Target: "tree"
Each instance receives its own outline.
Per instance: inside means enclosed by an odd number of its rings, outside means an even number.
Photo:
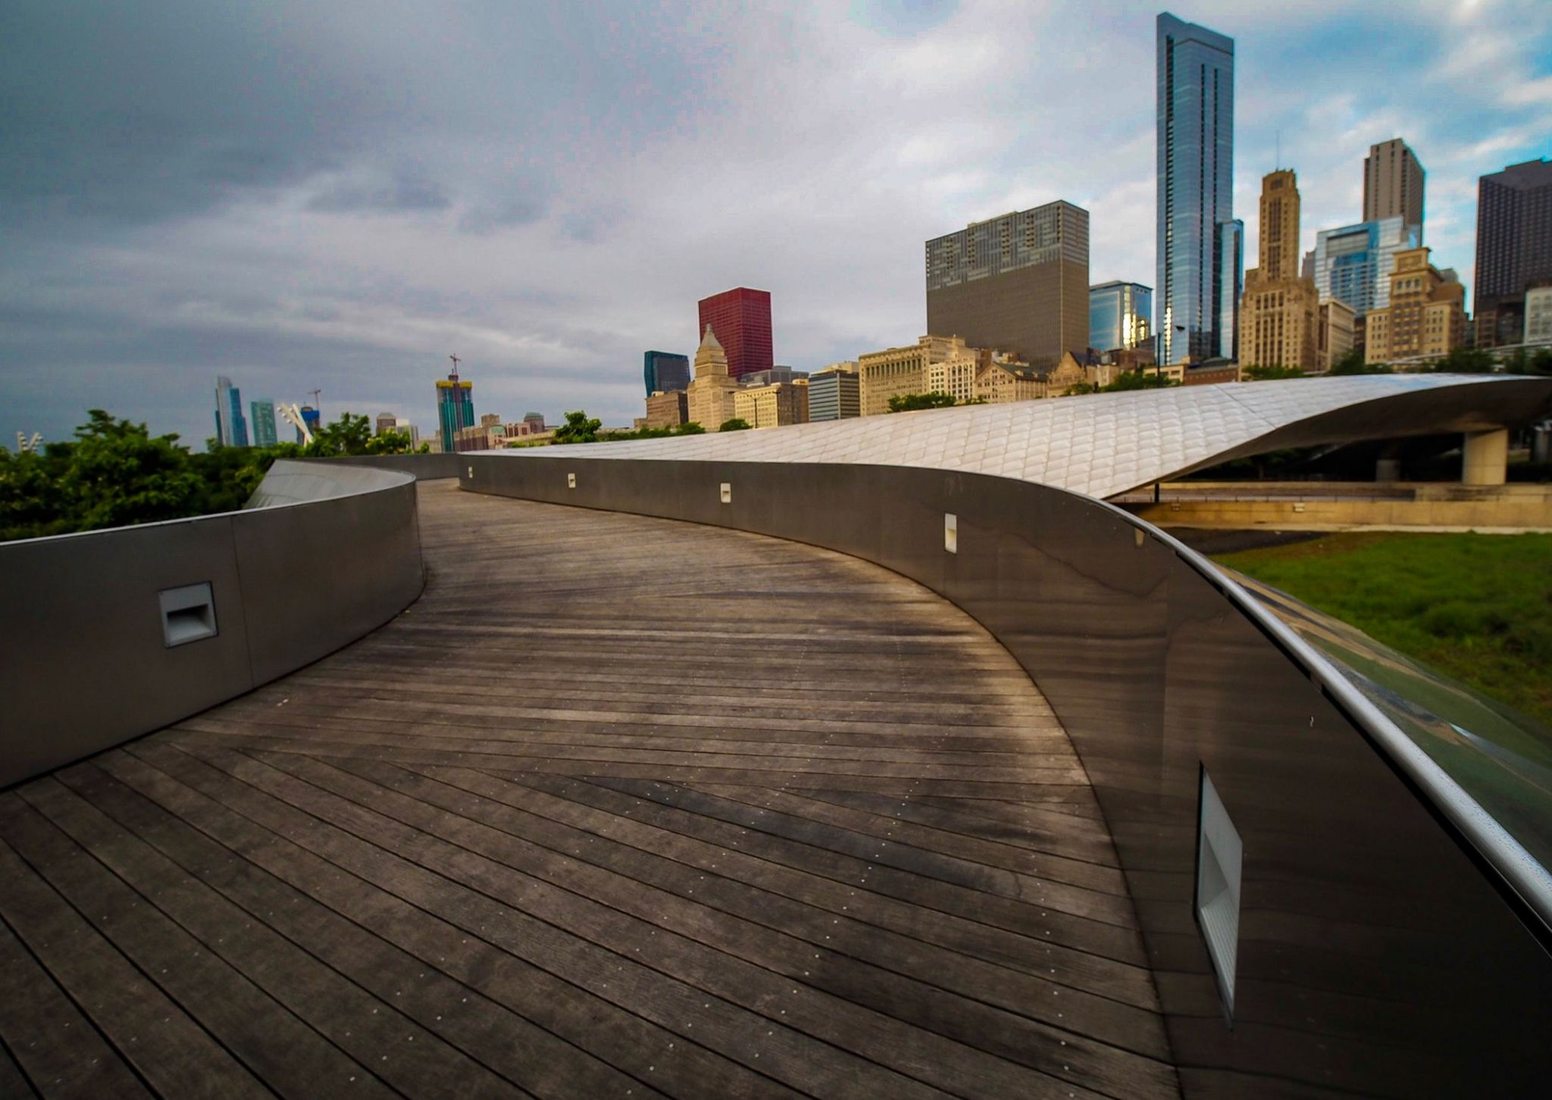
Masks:
[[[555,429],[552,440],[556,444],[591,443],[598,442],[598,433],[602,425],[601,420],[588,417],[584,409],[565,412],[566,422]]]
[[[1451,350],[1446,356],[1436,362],[1432,369],[1439,372],[1458,373],[1492,373],[1496,368],[1496,362],[1491,353],[1484,349],[1462,347]]]
[[[115,419],[104,410],[92,409],[87,423],[75,430],[76,441],[68,453],[68,461],[57,480],[63,515],[76,531],[152,522],[197,514],[206,490],[202,479],[192,466],[187,449],[177,445],[176,434],[151,437],[145,425]]]
[[[1295,367],[1287,367],[1279,365],[1264,365],[1258,364],[1244,367],[1241,374],[1243,380],[1250,381],[1276,380],[1307,377],[1304,371]]]
[[[1334,375],[1390,374],[1394,371],[1388,364],[1378,363],[1366,363],[1364,351],[1359,348],[1353,348],[1333,364],[1328,374]]]
[[[735,417],[724,421],[717,431],[722,432],[744,430],[748,430],[752,427],[744,419]]]
[[[705,434],[706,430],[702,425],[694,421],[689,421],[679,425],[672,429],[672,435],[690,435]]]
[[[952,395],[938,392],[916,393],[891,396],[888,400],[888,411],[892,413],[941,408],[954,406],[957,402]]]
[[[59,483],[74,444],[49,444],[44,453],[29,451],[13,456],[8,449],[0,446],[0,540],[40,537],[66,532],[75,529],[68,518],[70,509]]]
[[[1148,372],[1144,370],[1122,372],[1113,382],[1099,388],[1098,392],[1121,392],[1153,388],[1169,388],[1180,384],[1160,371]],[[1070,388],[1069,393],[1074,392]]]
[[[342,455],[360,455],[370,453],[369,444],[372,438],[370,421],[366,415],[356,415],[346,411],[333,423],[320,427],[303,452],[309,457],[330,457]]]
[[[408,431],[391,430],[371,437],[366,441],[364,454],[406,454],[415,452],[416,448]],[[425,447],[429,452],[429,443]]]

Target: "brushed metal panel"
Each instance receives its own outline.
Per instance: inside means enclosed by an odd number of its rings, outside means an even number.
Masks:
[[[0,663],[0,784],[8,784],[100,750],[251,689],[244,610],[229,515],[0,544],[0,628],[5,654]],[[164,643],[159,591],[209,581],[221,630],[218,636],[169,649]]]
[[[413,482],[403,482],[384,489],[329,500],[234,515],[233,534],[244,590],[254,683],[264,683],[348,644],[392,618],[417,597],[423,586]]]

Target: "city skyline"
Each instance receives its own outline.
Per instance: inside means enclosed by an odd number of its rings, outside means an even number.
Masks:
[[[209,379],[228,374],[251,396],[291,402],[321,388],[324,418],[391,408],[421,425],[433,419],[425,382],[455,350],[495,410],[583,408],[613,424],[638,416],[642,349],[692,352],[684,311],[711,287],[750,285],[772,290],[781,360],[807,370],[923,335],[920,243],[956,226],[1063,198],[1091,212],[1091,282],[1152,280],[1154,272],[1154,18],[1164,10],[1235,39],[1235,207],[1255,255],[1254,206],[1261,176],[1279,165],[1297,170],[1304,202],[1300,251],[1313,248],[1315,231],[1362,221],[1363,160],[1372,145],[1402,137],[1428,170],[1427,243],[1472,288],[1477,177],[1551,153],[1544,121],[1552,101],[1552,15],[1536,4],[1302,6],[1258,11],[1223,4],[1020,7],[975,4],[819,6],[800,13],[641,12],[621,5],[552,23],[446,13],[433,25],[396,9],[379,19],[297,5],[268,20],[215,12],[195,20],[166,2],[93,16],[21,3],[0,66],[12,113],[0,198],[8,248],[0,263],[0,430],[65,438],[93,406],[199,443],[210,434]],[[933,55],[1019,75],[991,82],[921,76]],[[433,61],[457,54],[457,73]]]

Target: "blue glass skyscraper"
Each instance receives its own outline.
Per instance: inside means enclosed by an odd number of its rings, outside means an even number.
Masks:
[[[644,381],[648,397],[655,392],[686,391],[690,381],[690,365],[686,355],[650,350],[644,353]]]
[[[240,391],[227,376],[218,376],[215,393],[216,401],[215,417],[217,432],[216,439],[221,446],[232,447],[247,447],[249,443],[246,421],[243,415]]]
[[[1407,224],[1402,215],[1317,232],[1313,276],[1320,299],[1335,298],[1349,305],[1358,317],[1389,306],[1390,275],[1394,270],[1396,253],[1420,246],[1418,226]]]
[[[1131,349],[1145,344],[1149,338],[1152,308],[1152,289],[1135,283],[1114,281],[1090,287],[1090,323],[1089,348],[1102,352],[1120,349]]]
[[[1232,215],[1234,46],[1231,38],[1164,13],[1157,17],[1157,228],[1156,329],[1160,337],[1160,360],[1171,364],[1189,355],[1197,359],[1237,356],[1237,306],[1243,262],[1242,226]]]
[[[252,428],[251,434],[253,444],[260,447],[271,446],[277,442],[277,423],[274,403],[270,401],[252,401],[250,405]]]

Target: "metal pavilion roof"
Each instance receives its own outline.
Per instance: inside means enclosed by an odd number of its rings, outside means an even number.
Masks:
[[[526,458],[607,458],[876,464],[931,467],[1017,478],[1102,498],[1234,458],[1287,447],[1493,428],[1534,419],[1552,409],[1552,379],[1497,375],[1408,374],[1331,377],[1162,389],[953,408],[759,430],[595,444],[522,449],[503,453]]]

